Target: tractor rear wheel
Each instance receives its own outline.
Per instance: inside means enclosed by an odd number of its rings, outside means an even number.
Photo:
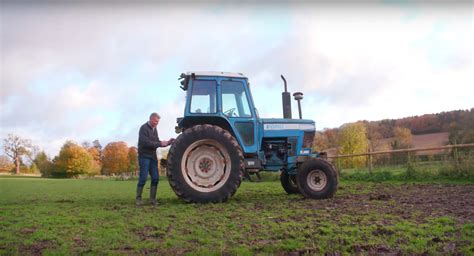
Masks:
[[[311,159],[303,163],[300,167],[297,173],[296,177],[299,190],[305,197],[313,199],[320,199],[331,198],[335,193],[337,189],[338,183],[338,176],[337,171],[332,164],[325,160],[318,158],[314,158],[316,159]]]
[[[281,184],[284,190],[289,194],[295,194],[299,193],[299,190],[297,185],[296,176],[295,174],[287,174],[289,173],[285,170],[283,170],[280,175],[280,178]]]
[[[185,130],[176,140],[171,147],[168,156],[168,163],[167,176],[170,184],[177,196],[187,202],[204,203],[214,202],[214,203],[227,201],[236,191],[240,185],[242,180],[244,165],[244,159],[242,150],[234,137],[227,131],[217,126],[209,125],[197,125]]]

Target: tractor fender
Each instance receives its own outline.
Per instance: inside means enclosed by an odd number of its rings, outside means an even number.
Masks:
[[[192,127],[196,125],[201,125],[208,124],[217,126],[229,132],[233,137],[237,139],[236,133],[226,118],[219,116],[204,116],[200,115],[202,116],[188,116],[184,117],[179,121],[178,126],[183,130]]]

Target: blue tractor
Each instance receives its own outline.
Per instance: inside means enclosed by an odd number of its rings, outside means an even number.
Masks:
[[[241,183],[244,173],[257,172],[262,170],[280,172],[281,185],[288,194],[299,193],[308,198],[317,199],[330,198],[335,194],[338,184],[338,173],[334,166],[329,162],[312,152],[312,145],[315,134],[315,122],[301,118],[301,105],[302,93],[295,93],[294,97],[298,102],[300,119],[291,119],[291,95],[287,90],[286,79],[282,76],[286,90],[282,94],[284,118],[260,118],[254,104],[249,86],[248,78],[239,73],[217,72],[188,72],[180,75],[181,87],[186,93],[186,103],[184,107],[184,117],[178,118],[176,130],[180,134],[170,149],[167,162],[167,175],[171,186],[177,196],[187,202],[203,203],[227,201],[237,190]]]

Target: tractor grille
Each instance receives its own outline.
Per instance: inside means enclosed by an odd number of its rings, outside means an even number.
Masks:
[[[304,132],[303,143],[303,148],[311,148],[313,144],[313,142],[315,135],[315,131],[310,131],[312,132]]]

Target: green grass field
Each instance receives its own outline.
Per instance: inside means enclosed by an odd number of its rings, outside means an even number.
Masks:
[[[234,197],[224,204],[187,204],[179,200],[171,190],[166,180],[161,180],[158,192],[159,206],[155,208],[148,205],[136,208],[134,201],[135,181],[55,179],[0,177],[0,254],[6,255],[45,254],[151,254],[166,255],[196,254],[207,255],[235,254],[239,255],[270,254],[288,255],[336,253],[347,254],[361,253],[366,254],[393,253],[414,254],[474,254],[474,187],[473,183],[439,184],[425,184],[342,182],[335,198],[328,200],[305,200],[301,196],[285,194],[278,181],[244,182]]]

